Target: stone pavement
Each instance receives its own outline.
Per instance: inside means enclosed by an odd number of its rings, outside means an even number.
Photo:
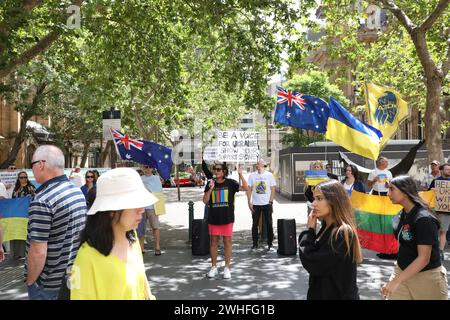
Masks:
[[[220,278],[224,263],[221,255],[219,255],[219,275],[215,280],[204,277],[210,266],[209,256],[192,256],[188,238],[188,201],[194,201],[194,218],[198,219],[203,217],[202,188],[181,188],[181,202],[178,202],[176,189],[164,189],[167,213],[160,217],[161,227],[161,240],[162,256],[153,256],[151,236],[148,237],[147,251],[144,256],[147,273],[153,294],[160,300],[206,300],[271,299],[298,300],[305,299],[308,287],[308,275],[301,265],[298,256],[279,256],[276,251],[268,252],[263,248],[256,252],[250,252],[251,244],[251,217],[245,194],[241,191],[236,197],[236,216],[234,228],[232,266],[232,279],[226,280]],[[363,250],[365,260],[358,268],[358,283],[361,299],[380,300],[379,288],[389,277],[393,269],[394,260],[380,260],[373,251]],[[23,260],[15,261],[9,259],[0,265],[0,299],[18,300],[27,298],[26,289],[23,283]],[[276,235],[276,220],[283,218],[296,218],[297,234],[304,229],[306,221],[306,203],[292,202],[278,196],[274,204],[273,220]],[[446,260],[445,267],[450,270],[450,262]],[[450,260],[450,255],[447,249],[446,258]],[[277,249],[277,239],[273,243]]]

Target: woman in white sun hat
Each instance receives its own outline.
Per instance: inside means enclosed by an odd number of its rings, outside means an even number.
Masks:
[[[72,300],[136,300],[155,299],[151,292],[145,272],[142,254],[135,229],[143,217],[144,208],[157,202],[157,198],[146,189],[138,173],[130,168],[119,168],[111,170],[100,176],[97,182],[97,193],[95,201],[87,214],[86,226],[81,235],[81,245],[72,268],[70,286],[70,296]]]

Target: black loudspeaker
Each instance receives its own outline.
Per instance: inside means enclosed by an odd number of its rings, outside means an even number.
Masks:
[[[297,253],[296,225],[295,219],[277,219],[278,243],[278,254],[283,255],[296,255]]]
[[[210,254],[210,240],[208,228],[208,223],[202,219],[194,219],[192,222],[192,237],[191,241],[192,245],[192,255],[199,255],[201,256]]]

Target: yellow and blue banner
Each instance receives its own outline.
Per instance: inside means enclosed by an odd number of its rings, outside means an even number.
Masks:
[[[19,197],[21,198],[7,199],[0,199],[0,223],[2,227],[3,231],[3,241],[18,240],[26,240],[27,234],[28,217],[29,205],[32,197]]]
[[[382,147],[397,132],[399,125],[408,115],[408,109],[407,104],[401,97],[399,93],[391,88],[379,86],[371,83],[364,84],[366,100],[366,107],[370,125],[376,128],[382,132],[383,136],[380,143]]]
[[[330,106],[330,112],[327,123],[327,130],[325,136],[328,139],[342,146],[351,152],[373,160],[377,159],[380,152],[380,144],[382,133],[377,129],[361,121],[355,117],[335,100],[333,97],[330,97],[329,108]]]
[[[305,170],[305,180],[308,184],[310,186],[315,186],[321,182],[324,181],[329,180],[329,178],[326,170]]]

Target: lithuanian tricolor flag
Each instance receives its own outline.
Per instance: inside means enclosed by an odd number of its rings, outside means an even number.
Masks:
[[[392,218],[402,210],[402,206],[393,204],[388,197],[384,196],[372,195],[353,191],[350,198],[351,203],[356,220],[358,230],[358,234],[362,247],[371,250],[382,253],[391,254],[398,252],[398,242],[393,233]],[[423,199],[432,207],[434,207],[434,191],[420,192]]]

